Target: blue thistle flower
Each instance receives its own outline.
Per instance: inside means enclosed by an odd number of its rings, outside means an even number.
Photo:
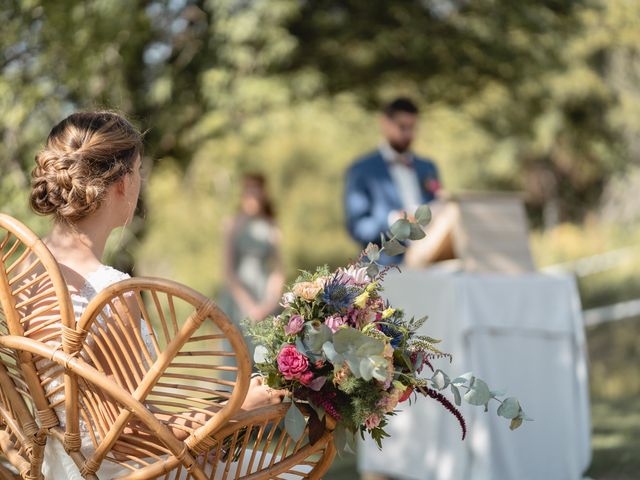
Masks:
[[[395,349],[398,348],[403,338],[403,333],[400,329],[396,328],[392,325],[381,323],[379,324],[380,329],[385,335],[391,339],[390,342],[391,346]]]
[[[358,294],[358,290],[342,282],[342,277],[338,275],[335,275],[325,284],[322,296],[323,301],[337,312],[339,312],[351,306],[355,298]]]

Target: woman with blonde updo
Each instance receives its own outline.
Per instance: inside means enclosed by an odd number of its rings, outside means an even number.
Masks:
[[[102,111],[72,114],[53,128],[42,151],[36,157],[36,165],[32,173],[32,189],[30,201],[33,210],[38,214],[52,216],[54,221],[51,232],[43,240],[58,262],[70,292],[76,318],[80,317],[91,299],[110,284],[128,278],[127,274],[103,264],[101,260],[108,237],[115,228],[127,225],[133,217],[141,186],[141,157],[143,149],[142,135],[123,117],[111,112]],[[64,452],[62,445],[53,439],[46,446],[44,471],[46,478],[81,478],[75,464]],[[260,379],[253,379],[242,409],[248,409],[281,401],[285,393],[267,388]],[[60,323],[31,329],[35,339],[44,339],[55,329],[61,329]],[[61,378],[46,383],[49,393],[60,386]],[[55,409],[61,423],[65,423],[64,409],[62,405]],[[91,440],[83,435],[82,442],[83,451],[91,447]],[[174,433],[178,438],[187,436],[184,430],[174,429]],[[140,330],[143,337],[149,335],[141,321]],[[111,473],[97,472],[103,475],[106,479]],[[123,371],[127,368],[123,361]]]

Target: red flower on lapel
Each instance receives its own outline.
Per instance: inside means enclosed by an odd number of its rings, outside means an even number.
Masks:
[[[424,184],[425,190],[433,194],[437,193],[441,188],[441,186],[440,182],[436,179],[431,178],[427,178],[426,180],[425,178]]]

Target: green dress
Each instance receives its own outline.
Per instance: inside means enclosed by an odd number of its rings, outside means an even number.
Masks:
[[[271,220],[261,217],[246,217],[241,219],[232,239],[233,247],[232,267],[238,280],[248,293],[257,303],[261,303],[266,294],[268,280],[276,265],[278,245],[276,243],[276,228]],[[241,306],[237,304],[231,293],[228,289],[223,289],[218,304],[234,323],[240,328],[240,322],[248,316]],[[254,347],[245,334],[245,339],[252,361]]]

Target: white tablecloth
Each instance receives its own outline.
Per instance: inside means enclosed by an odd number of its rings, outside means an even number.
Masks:
[[[436,363],[453,376],[472,371],[496,390],[503,389],[520,400],[528,416],[535,419],[514,432],[508,429],[509,420],[496,416],[497,401],[490,402],[490,412],[464,404],[462,409],[469,430],[467,439],[462,443],[457,420],[431,399],[421,399],[411,407],[404,404],[403,411],[391,420],[388,431],[392,436],[384,440],[382,453],[372,441],[359,442],[358,465],[361,472],[375,472],[402,479],[433,480],[573,480],[580,479],[591,461],[590,438],[590,418],[585,337],[578,294],[574,278],[536,274],[514,276],[418,271],[407,271],[401,274],[390,273],[385,282],[385,292],[392,305],[403,307],[408,315],[430,315],[422,330],[427,334],[443,340],[442,349],[454,355],[453,364],[441,360]]]

